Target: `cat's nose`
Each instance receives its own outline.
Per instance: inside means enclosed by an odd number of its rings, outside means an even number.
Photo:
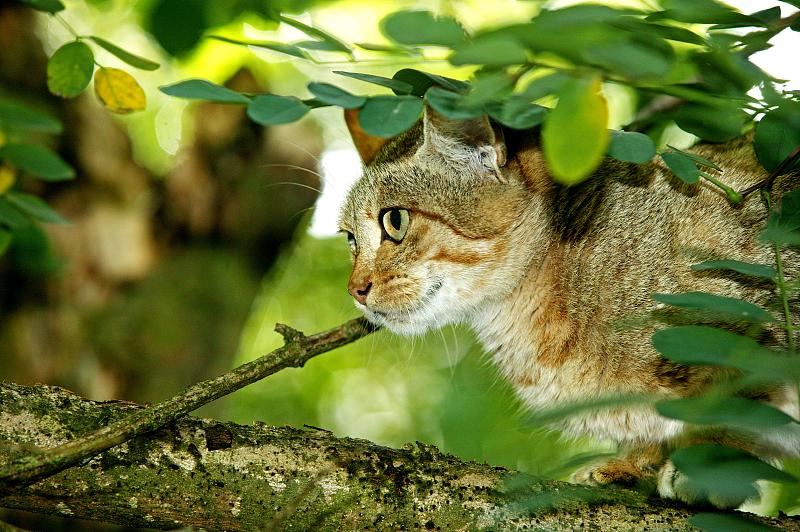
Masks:
[[[372,281],[368,278],[364,278],[359,280],[351,280],[348,287],[349,293],[360,303],[364,305],[368,294],[372,286]]]

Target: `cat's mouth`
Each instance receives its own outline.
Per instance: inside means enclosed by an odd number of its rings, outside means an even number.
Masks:
[[[443,286],[443,280],[437,278],[425,291],[422,297],[417,300],[412,306],[402,309],[383,310],[365,305],[358,305],[368,319],[374,323],[387,328],[399,334],[419,332],[427,328],[430,318],[431,304],[437,294]]]

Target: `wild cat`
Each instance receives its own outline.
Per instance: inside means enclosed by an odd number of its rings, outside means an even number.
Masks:
[[[768,213],[756,193],[734,208],[719,190],[702,182],[694,185],[682,183],[660,164],[633,165],[607,159],[589,179],[573,188],[556,184],[548,174],[535,131],[507,131],[483,117],[465,121],[449,120],[426,106],[424,116],[414,128],[391,140],[372,138],[359,129],[355,112],[347,112],[347,122],[364,164],[363,174],[351,189],[340,214],[340,229],[347,233],[353,264],[348,289],[367,319],[396,333],[411,335],[452,323],[468,323],[528,408],[535,410],[617,394],[649,394],[663,398],[694,397],[723,374],[723,369],[707,366],[683,366],[662,358],[651,345],[650,336],[659,325],[651,322],[641,327],[619,327],[621,320],[658,309],[651,293],[706,291],[767,305],[774,294],[766,285],[723,271],[694,272],[689,265],[709,259],[723,258],[772,264],[774,251],[756,240]],[[695,427],[659,416],[651,405],[640,404],[584,413],[566,419],[557,426],[561,431],[617,442],[621,457],[580,470],[573,479],[595,484],[630,483],[656,474],[659,494],[691,503],[710,502],[719,507],[737,507],[743,500],[698,491],[667,459],[676,447],[703,442],[725,443],[769,458],[800,455],[800,432],[797,425],[758,435]],[[740,190],[760,182],[767,176],[756,160],[750,140],[738,139],[722,145],[700,145],[693,150],[721,166],[725,182]],[[757,397],[798,418],[797,392],[788,384],[761,391]],[[800,183],[797,173],[776,183],[775,194]],[[797,273],[800,262],[793,253],[785,258],[790,276]]]

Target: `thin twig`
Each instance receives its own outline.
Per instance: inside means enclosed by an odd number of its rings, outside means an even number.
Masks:
[[[282,324],[276,325],[276,330],[284,337],[285,345],[268,354],[217,377],[192,385],[182,393],[166,401],[134,413],[124,419],[64,445],[15,459],[0,468],[0,493],[7,492],[12,488],[28,484],[47,477],[78,464],[82,461],[144,433],[153,431],[218,398],[222,397],[287,367],[302,367],[307,361],[315,356],[352,342],[372,332],[376,329],[363,318],[357,318],[332,329],[307,337],[300,332]]]
[[[739,193],[744,199],[751,193],[761,189],[768,191],[770,191],[773,183],[776,178],[785,172],[794,161],[800,157],[800,146],[798,146],[772,171],[766,179],[752,186],[745,189]]]

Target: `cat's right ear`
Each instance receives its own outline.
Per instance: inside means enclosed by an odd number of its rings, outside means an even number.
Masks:
[[[344,112],[345,121],[353,141],[362,161],[365,166],[370,164],[380,150],[390,139],[371,135],[365,132],[361,127],[358,120],[359,109],[345,109]]]

